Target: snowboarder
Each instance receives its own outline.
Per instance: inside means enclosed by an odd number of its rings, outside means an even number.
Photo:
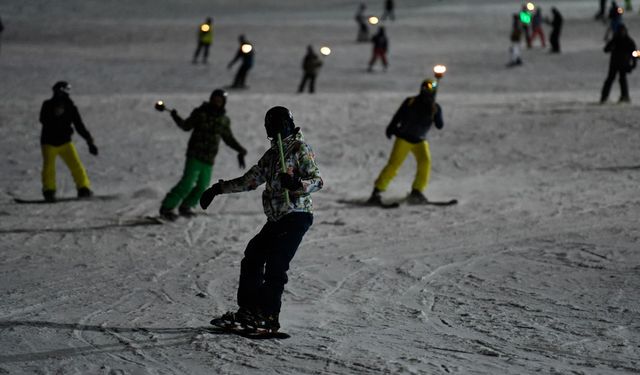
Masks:
[[[510,36],[511,45],[509,50],[510,52],[510,61],[506,66],[511,67],[522,64],[522,60],[520,54],[521,46],[522,28],[522,24],[520,18],[518,14],[513,14],[512,28]]]
[[[259,233],[248,243],[241,264],[237,301],[239,308],[236,312],[230,312],[212,320],[212,324],[225,328],[246,327],[272,332],[276,331],[280,328],[279,315],[281,308],[281,297],[288,279],[286,273],[300,243],[305,233],[313,223],[311,194],[322,188],[323,182],[311,148],[305,141],[299,128],[295,127],[293,116],[287,108],[278,106],[268,110],[265,117],[266,136],[271,139],[271,146],[258,162],[241,177],[226,181],[221,180],[204,192],[200,200],[201,208],[206,209],[217,195],[253,190],[265,182],[266,188],[262,195],[263,207],[268,220]]]
[[[604,103],[607,101],[612,84],[615,79],[616,75],[619,75],[619,79],[621,94],[619,102],[630,102],[630,98],[629,93],[626,75],[635,68],[637,63],[632,54],[636,49],[636,45],[633,39],[628,35],[627,28],[622,24],[618,29],[611,41],[607,43],[604,49],[604,53],[611,53],[608,75],[604,83],[601,94],[600,103]]]
[[[199,25],[198,36],[198,43],[193,58],[192,63],[196,65],[198,57],[201,51],[203,51],[203,63],[206,64],[208,59],[209,49],[213,41],[214,32],[213,25],[213,21],[211,17],[208,17],[203,24]]]
[[[221,139],[230,147],[236,151],[240,169],[245,167],[244,158],[247,152],[233,136],[230,126],[230,122],[225,109],[227,94],[224,90],[217,89],[212,92],[209,100],[193,110],[189,117],[185,120],[180,117],[176,110],[171,110],[171,116],[177,126],[186,131],[193,131],[189,140],[186,156],[187,156],[182,178],[170,191],[163,200],[159,212],[162,217],[169,220],[174,220],[179,216],[173,211],[178,206],[180,215],[188,217],[195,215],[191,208],[196,206],[201,195],[209,185],[213,166]]]
[[[303,60],[302,65],[303,73],[303,77],[298,88],[298,93],[302,93],[308,80],[309,83],[309,93],[315,93],[315,81],[319,70],[323,63],[319,56],[314,52],[313,48],[310,44],[307,48],[307,52]]]
[[[389,42],[387,37],[385,33],[385,27],[380,27],[377,33],[372,37],[373,49],[372,54],[367,71],[372,73],[374,64],[379,57],[382,61],[385,72],[388,67],[387,54]]]
[[[437,92],[438,80],[428,79],[421,83],[419,96],[406,98],[386,128],[386,138],[397,136],[388,161],[376,180],[373,191],[367,203],[374,205],[382,205],[381,196],[397,173],[409,152],[413,154],[417,162],[417,171],[412,185],[412,189],[407,199],[409,204],[422,204],[428,202],[423,192],[427,187],[429,181],[431,166],[431,158],[427,134],[434,123],[437,129],[442,129],[444,124],[440,105],[436,103],[435,98]]]
[[[246,88],[246,77],[249,70],[253,67],[254,59],[254,47],[249,43],[244,35],[240,35],[238,39],[239,41],[239,46],[236,55],[229,63],[227,67],[229,69],[239,60],[241,60],[241,65],[237,72],[233,84],[229,87],[234,88]]]
[[[369,42],[369,36],[368,23],[367,18],[365,14],[366,9],[366,5],[363,3],[361,3],[355,16],[355,20],[358,25],[357,42]]]
[[[84,125],[78,110],[69,95],[71,87],[66,81],[58,81],[52,87],[53,97],[43,102],[40,114],[40,121],[42,125],[41,140],[41,146],[43,158],[42,180],[44,200],[48,202],[56,202],[56,157],[60,156],[71,172],[77,189],[78,198],[88,198],[93,195],[87,173],[71,140],[73,132],[72,123],[75,130],[86,140],[91,155],[98,155],[98,150],[91,135]]]
[[[387,16],[388,17],[393,21],[395,20],[394,7],[394,1],[392,0],[385,0],[384,7],[384,12],[382,16],[381,17],[382,20],[386,20]]]
[[[532,26],[531,43],[533,43],[537,35],[540,39],[543,48],[546,48],[546,42],[543,27],[543,19],[542,15],[541,8],[538,7],[535,12],[532,18],[531,22]]]
[[[549,39],[551,46],[551,53],[561,53],[560,44],[560,36],[563,24],[563,18],[561,14],[556,7],[552,7],[551,10],[553,17],[551,21],[547,20],[546,19],[546,23],[551,24],[552,30]]]

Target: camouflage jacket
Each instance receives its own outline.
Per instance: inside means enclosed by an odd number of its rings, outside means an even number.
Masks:
[[[272,141],[271,147],[261,158],[258,163],[249,169],[245,175],[235,179],[221,182],[222,193],[232,193],[253,190],[264,183],[267,184],[262,196],[264,211],[269,221],[277,221],[288,213],[295,212],[305,212],[312,213],[313,209],[310,193],[320,190],[324,184],[314,158],[314,154],[309,145],[305,143],[302,133],[299,132],[284,139],[283,144],[285,164],[288,173],[301,178],[302,188],[296,191],[288,191],[290,204],[286,205],[285,193],[286,189],[281,186],[277,177],[281,170],[280,160],[277,141]]]
[[[230,120],[225,114],[224,110],[217,110],[208,103],[205,102],[199,107],[193,110],[189,117],[185,120],[176,115],[172,117],[180,128],[186,131],[192,131],[188,144],[187,157],[194,158],[204,163],[213,164],[219,148],[220,138],[230,147],[239,153],[246,154],[246,150],[240,145],[233,135],[230,126]]]

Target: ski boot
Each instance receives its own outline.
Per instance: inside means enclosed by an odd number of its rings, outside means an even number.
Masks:
[[[367,201],[366,203],[369,205],[382,205],[381,195],[381,191],[376,188],[374,188],[370,197]]]
[[[230,311],[217,318],[212,319],[209,323],[213,325],[225,329],[237,330],[238,329],[250,329],[254,330],[256,325],[256,320],[254,314],[249,310],[245,308],[239,308],[237,312]]]
[[[412,189],[411,193],[409,194],[407,198],[407,202],[408,204],[417,205],[424,204],[428,203],[428,199],[419,191],[415,189]]]
[[[93,196],[93,192],[87,187],[82,187],[77,190],[77,197],[81,199],[85,198],[89,198]]]
[[[43,193],[44,198],[45,202],[51,203],[56,202],[56,191],[54,190],[44,190]]]
[[[184,206],[180,206],[178,211],[180,216],[186,217],[189,218],[196,216],[195,212],[193,211],[191,207]]]
[[[277,332],[281,327],[279,323],[279,317],[277,313],[273,314],[257,314],[255,318],[255,329],[260,332],[273,333]]]
[[[178,216],[172,209],[168,209],[163,207],[161,207],[159,211],[160,217],[167,220],[171,221],[175,221],[178,217]]]

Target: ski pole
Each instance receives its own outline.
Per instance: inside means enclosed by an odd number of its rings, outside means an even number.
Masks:
[[[285,164],[283,145],[281,135],[279,132],[277,135],[277,141],[278,145],[279,153],[281,168],[282,172],[285,173],[287,172]],[[288,190],[285,189],[284,196],[285,194],[285,199],[288,207],[290,205],[290,201],[289,197]]]

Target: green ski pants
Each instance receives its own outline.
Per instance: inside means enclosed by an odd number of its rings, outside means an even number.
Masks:
[[[201,194],[209,187],[213,166],[202,162],[194,158],[187,158],[182,178],[171,190],[166,196],[162,203],[162,208],[167,209],[173,209],[179,206],[184,207],[194,207],[198,204]]]

